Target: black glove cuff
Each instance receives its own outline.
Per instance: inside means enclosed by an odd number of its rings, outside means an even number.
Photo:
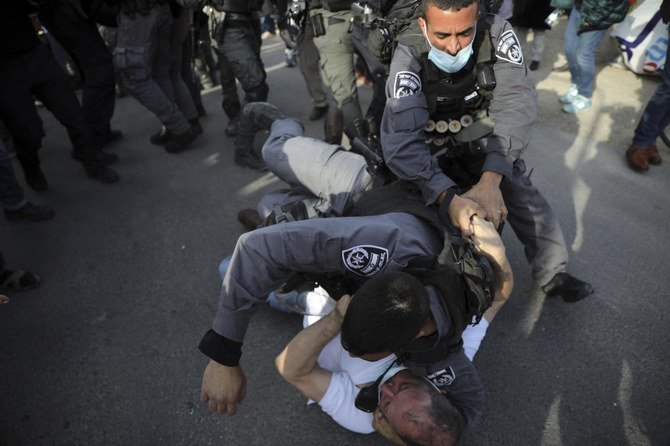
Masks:
[[[200,351],[211,359],[223,365],[233,367],[239,366],[239,362],[242,354],[241,349],[242,343],[228,339],[216,333],[214,330],[210,329],[203,337],[200,342],[198,347]]]
[[[450,219],[448,210],[451,202],[456,194],[456,189],[454,188],[447,189],[443,200],[440,204],[438,210],[438,215],[441,221],[444,223],[451,225],[452,223]]]

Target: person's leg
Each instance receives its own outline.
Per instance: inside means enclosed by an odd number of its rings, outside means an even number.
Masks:
[[[100,146],[96,145],[80,104],[67,79],[55,62],[45,47],[39,47],[30,53],[25,55],[33,82],[32,87],[33,93],[57,119],[67,130],[73,146],[75,157],[85,164],[90,163],[97,159]]]
[[[65,47],[81,69],[83,76],[82,99],[82,107],[86,120],[98,146],[102,145],[108,140],[110,129],[110,122],[114,113],[115,99],[115,75],[111,54],[99,32],[94,22],[86,19],[77,12],[69,3],[55,2],[53,7],[40,12],[40,18],[59,41]]]
[[[22,189],[17,181],[9,154],[1,140],[0,143],[0,204],[7,220],[17,220],[40,221],[47,220],[53,217],[55,213],[51,207],[35,205],[27,200]]]
[[[193,51],[194,47],[193,36],[189,30],[189,34],[183,43],[182,48],[181,73],[181,77],[188,90],[199,117],[205,115],[205,111],[202,104],[201,92],[202,88],[194,69],[193,56]]]
[[[570,13],[564,37],[564,51],[566,56],[571,77],[571,84],[577,86],[580,81],[580,68],[577,62],[577,54],[579,38],[577,34],[577,31],[579,24],[580,13],[573,7]]]
[[[514,27],[515,34],[517,35],[519,42],[520,43],[522,52],[526,58],[528,57],[527,50],[527,46],[528,28],[520,27]]]
[[[42,122],[37,112],[31,90],[32,79],[23,58],[15,58],[11,60],[4,60],[0,67],[0,117],[13,139],[16,155],[22,167],[28,183],[33,189],[44,190],[49,186],[40,169],[40,160],[38,154],[41,144],[41,140],[44,135]],[[33,172],[40,177],[38,183],[33,182],[30,177]]]
[[[652,97],[651,97],[644,110],[635,131],[632,146],[640,148],[645,148],[655,144],[656,140],[660,134],[670,123],[670,61],[666,61],[662,74],[662,80]]]
[[[355,129],[353,124],[356,119],[362,119],[362,114],[358,97],[354,68],[354,48],[349,29],[350,12],[344,12],[330,13],[323,9],[317,9],[310,12],[313,20],[316,13],[322,14],[326,31],[325,35],[313,38],[319,53],[321,69],[324,81],[331,90],[334,100],[342,111],[347,132],[353,134]]]
[[[366,114],[367,118],[372,117],[376,121],[377,129],[380,126],[386,102],[385,82],[386,80],[386,69],[374,56],[371,52],[368,46],[368,30],[360,26],[354,25],[352,32],[352,41],[358,53],[363,59],[372,76],[373,84],[373,96]]]
[[[185,118],[190,121],[197,119],[198,116],[197,111],[190,93],[182,77],[182,49],[189,32],[188,26],[189,20],[188,9],[181,8],[180,15],[174,18],[171,27],[169,52],[170,56],[169,76],[175,97],[175,101]]]
[[[278,119],[273,122],[270,135],[263,148],[263,157],[266,164],[274,174],[293,187],[305,189],[320,200],[313,206],[322,214],[343,215],[351,205],[355,197],[370,187],[372,183],[372,178],[366,168],[366,162],[362,156],[343,150],[341,146],[328,144],[320,140],[302,136],[303,130],[301,124],[292,119]]]
[[[579,67],[579,78],[577,83],[577,88],[580,95],[586,98],[591,98],[594,88],[596,71],[595,70],[595,60],[597,51],[599,44],[606,33],[606,30],[599,30],[595,31],[589,31],[581,33],[578,38],[578,44],[576,58],[576,62]]]
[[[545,46],[546,36],[546,30],[541,30],[535,29],[533,32],[533,45],[531,53],[532,61],[541,62]]]
[[[522,159],[515,160],[513,177],[502,181],[500,187],[508,212],[508,220],[518,238],[523,244],[526,257],[533,270],[533,277],[539,285],[546,285],[557,273],[566,271],[568,257],[568,253],[560,226],[551,206],[541,194],[538,189],[534,187],[525,172],[525,165]]]
[[[169,34],[170,12],[168,5],[156,5],[147,15],[137,14],[131,15],[120,13],[118,17],[118,42],[114,52],[115,65],[120,69],[124,80],[124,85],[139,102],[156,115],[166,128],[174,134],[183,134],[190,131],[190,126],[183,115],[152,76],[159,43],[158,39],[159,29],[166,29],[166,25]],[[166,67],[163,76],[167,78],[169,63],[160,64]]]
[[[269,90],[266,81],[266,74],[263,63],[260,57],[260,40],[252,22],[232,22],[226,25],[224,36],[220,48],[229,63],[234,75],[239,81],[245,93],[245,99],[246,103],[266,101]]]
[[[307,16],[305,26],[304,33],[298,47],[298,62],[301,73],[306,83],[308,92],[312,100],[315,109],[327,110],[328,104],[328,98],[324,90],[319,69],[319,54],[314,42],[314,35],[312,26]],[[321,113],[316,113],[309,119],[316,120],[323,116]]]
[[[2,141],[0,141],[0,203],[5,210],[14,211],[19,209],[27,204],[27,200],[22,189],[18,183],[15,175],[10,157]]]
[[[670,63],[666,62],[662,74],[662,79],[654,94],[646,105],[635,130],[633,140],[631,145],[627,150],[625,155],[629,166],[634,170],[641,172],[648,170],[649,164],[656,165],[661,164],[662,160],[661,156],[655,143],[658,137],[670,123]]]
[[[220,80],[222,95],[222,108],[229,120],[225,130],[226,135],[231,136],[237,135],[239,131],[238,126],[238,121],[241,108],[241,103],[237,89],[236,79],[231,65],[223,51],[217,48],[220,76]]]

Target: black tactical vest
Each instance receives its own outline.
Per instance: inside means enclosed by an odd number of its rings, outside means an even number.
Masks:
[[[430,119],[426,125],[426,142],[434,155],[444,155],[448,158],[460,158],[469,151],[475,152],[478,147],[473,148],[471,143],[489,135],[493,129],[493,123],[488,117],[488,109],[495,85],[493,65],[496,61],[494,46],[491,40],[490,29],[494,19],[493,15],[486,15],[478,21],[476,34],[473,44],[473,55],[464,68],[455,73],[446,73],[440,70],[428,58],[430,47],[418,24],[414,24],[408,31],[399,37],[398,41],[409,47],[412,53],[422,64],[422,89],[426,98]]]

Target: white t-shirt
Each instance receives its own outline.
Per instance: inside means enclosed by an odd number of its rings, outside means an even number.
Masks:
[[[367,434],[374,431],[372,426],[373,414],[364,412],[355,407],[355,399],[360,389],[356,386],[372,383],[387,369],[396,358],[395,354],[374,362],[352,357],[342,347],[340,334],[339,334],[325,346],[318,359],[319,366],[332,372],[332,377],[328,389],[319,403],[323,411],[330,415],[333,420],[343,427],[354,432]],[[488,322],[484,319],[476,326],[469,325],[463,334],[464,349],[467,357],[472,361],[488,328]],[[304,318],[305,327],[315,322],[314,318]]]
[[[355,399],[359,391],[358,385],[371,384],[381,375],[396,358],[395,354],[374,362],[352,357],[342,348],[339,333],[334,339],[330,341],[322,351],[318,360],[320,367],[329,370],[333,373],[328,389],[319,403],[323,411],[330,415],[334,421],[349,430],[359,433],[370,433],[374,431],[372,426],[373,414],[364,412],[355,407]]]

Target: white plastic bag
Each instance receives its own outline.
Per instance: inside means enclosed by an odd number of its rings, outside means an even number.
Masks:
[[[660,20],[660,10],[661,0],[645,0],[626,16],[622,22],[614,26],[612,34],[617,40],[622,56],[624,64],[634,72],[640,74],[657,74],[664,67],[668,46],[668,26]]]

